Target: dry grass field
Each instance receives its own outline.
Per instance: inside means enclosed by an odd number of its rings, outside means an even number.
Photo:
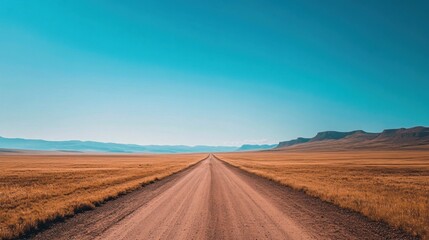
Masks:
[[[429,151],[395,151],[365,151],[343,152],[294,152],[278,151],[235,153],[215,154],[221,159],[245,170],[276,181],[338,205],[342,207],[357,211],[375,220],[382,220],[397,228],[401,228],[413,234],[417,234],[425,239],[429,239]]]
[[[162,178],[187,167],[206,157],[207,154],[157,155],[23,155],[0,155],[0,239],[6,239],[18,236],[32,229],[36,229],[46,222],[72,215],[81,210],[94,208],[97,204],[139,187],[143,184]]]

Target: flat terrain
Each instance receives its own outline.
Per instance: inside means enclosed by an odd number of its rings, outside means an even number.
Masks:
[[[3,151],[0,156],[0,239],[14,237],[33,229],[41,227],[47,222],[60,219],[66,216],[70,216],[79,211],[92,208],[108,199],[112,198],[137,188],[145,184],[172,174],[189,166],[205,158],[208,154],[168,155],[129,155],[119,154],[113,155],[99,154],[95,155],[73,154],[52,154],[27,151]]]
[[[343,209],[300,192],[231,166],[211,155],[209,158],[185,170],[111,201],[91,211],[86,211],[55,225],[31,238],[36,239],[200,239],[363,239],[406,239],[411,238],[400,231],[392,229],[383,223],[371,221],[359,214]]]
[[[223,160],[242,169],[275,181],[337,205],[349,209],[357,211],[374,220],[382,220],[397,228],[401,228],[413,234],[418,234],[424,238],[429,240],[429,151],[407,150],[396,151],[392,150],[385,151],[345,151],[321,152],[309,151],[305,152],[293,151],[274,151],[216,154]]]

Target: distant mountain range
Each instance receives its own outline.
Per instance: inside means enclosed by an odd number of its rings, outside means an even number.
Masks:
[[[183,153],[216,152],[251,151],[267,150],[310,151],[318,151],[366,149],[425,149],[429,150],[429,127],[415,127],[413,128],[388,129],[380,133],[370,133],[360,130],[345,132],[331,131],[319,132],[314,138],[299,138],[270,145],[271,144],[259,145],[245,144],[240,147],[222,146],[208,146],[162,145],[143,145],[129,144],[107,143],[91,141],[80,141],[76,140],[66,141],[52,141],[16,138],[6,138],[0,137],[0,152],[13,152],[14,149],[25,150],[50,151],[92,152],[131,153]]]
[[[16,138],[6,138],[0,137],[0,148],[1,152],[10,152],[14,149],[26,150],[49,151],[60,151],[83,152],[100,152],[123,153],[187,153],[210,152],[223,152],[242,151],[259,150],[276,147],[276,145],[244,145],[240,147],[228,146],[203,146],[167,145],[145,145],[127,144],[109,143],[90,141],[80,141],[76,140],[64,141],[52,141],[28,139]]]
[[[143,145],[129,144],[107,143],[91,141],[80,141],[76,140],[66,141],[53,141],[39,140],[15,138],[4,138],[0,137],[0,148],[7,149],[35,150],[44,151],[65,151],[88,152],[103,152],[126,153],[182,153],[205,152],[224,152],[235,151],[238,147],[222,146],[195,146],[173,145]]]
[[[281,142],[278,145],[274,150],[325,150],[338,150],[361,149],[429,149],[429,127],[414,127],[412,128],[389,129],[379,133],[370,133],[360,130],[348,132],[327,131],[318,133],[314,138],[298,138],[293,140]]]
[[[251,151],[266,150],[271,149],[277,146],[277,144],[266,144],[260,145],[244,144],[239,148],[235,151]]]

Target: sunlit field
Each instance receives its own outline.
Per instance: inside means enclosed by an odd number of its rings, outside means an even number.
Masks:
[[[36,229],[46,222],[72,215],[79,211],[93,208],[98,204],[139,187],[145,184],[172,174],[198,162],[207,156],[206,154],[187,154],[177,155],[170,155],[0,155],[0,239],[16,237],[32,229]]]
[[[261,152],[215,154],[220,159],[245,170],[306,192],[311,195],[347,208],[357,211],[374,220],[382,220],[397,228],[401,228],[413,234],[417,234],[429,240],[429,151],[365,151],[343,152],[298,152],[268,151]]]

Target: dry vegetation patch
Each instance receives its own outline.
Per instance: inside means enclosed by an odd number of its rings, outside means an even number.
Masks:
[[[268,151],[266,152],[257,152],[216,154],[219,158],[245,170],[282,183],[343,207],[357,211],[375,220],[382,220],[397,228],[401,228],[413,234],[417,234],[429,240],[429,151],[364,151],[342,152],[298,152]]]
[[[206,157],[206,154],[158,155],[103,155],[0,155],[0,239],[6,239],[18,236],[32,229],[36,229],[46,222],[72,215],[78,211],[94,208],[98,204],[106,200],[137,188],[142,185],[164,177],[181,170],[193,164]]]

